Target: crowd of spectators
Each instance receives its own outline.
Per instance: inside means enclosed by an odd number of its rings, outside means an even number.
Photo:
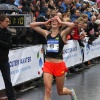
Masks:
[[[73,39],[78,41],[80,46],[84,47],[84,42],[88,42],[90,44],[99,36],[100,32],[100,12],[98,4],[96,1],[92,1],[74,0],[0,0],[0,3],[3,3],[12,4],[19,8],[20,14],[33,14],[33,21],[46,21],[50,18],[51,18],[56,15],[60,17],[63,21],[69,21],[75,23],[75,27],[72,32],[66,38],[66,40]],[[45,44],[46,42],[44,37],[33,30],[32,30],[28,28],[20,28],[23,29],[20,33],[20,43],[25,43],[23,42],[34,44]],[[45,29],[51,30],[50,29],[50,24],[43,26],[39,26]],[[87,39],[86,41],[85,37],[89,37],[88,41]],[[60,29],[66,28],[66,26],[64,26]]]

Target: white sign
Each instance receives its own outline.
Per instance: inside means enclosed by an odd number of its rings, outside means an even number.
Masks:
[[[9,54],[9,61],[11,68],[10,66],[11,74],[11,78],[13,86],[17,85],[18,84],[22,83],[26,81],[28,81],[32,79],[34,79],[38,77],[41,77],[43,72],[42,73],[42,68],[44,61],[42,49],[42,45],[38,46],[40,45],[36,46],[26,47],[24,48],[15,50],[11,50]],[[4,83],[2,79],[1,72],[0,75],[0,90],[5,88],[4,85]]]
[[[89,61],[87,60],[95,58],[99,56],[100,56],[100,37],[98,38],[94,41],[93,41],[92,45],[91,45],[87,43],[85,43],[84,52],[84,61]]]
[[[82,50],[79,45],[77,41],[75,40],[71,40],[67,42],[69,43],[68,44],[64,46],[63,53],[63,58],[65,62],[67,67],[70,67],[80,63],[82,63]]]

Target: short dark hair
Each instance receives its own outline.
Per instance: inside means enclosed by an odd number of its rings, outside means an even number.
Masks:
[[[4,14],[1,14],[0,17],[0,21],[4,21],[6,18],[10,18],[10,17]]]

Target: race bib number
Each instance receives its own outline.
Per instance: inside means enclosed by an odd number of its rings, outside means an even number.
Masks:
[[[58,52],[59,50],[59,40],[51,39],[47,41],[47,52]]]

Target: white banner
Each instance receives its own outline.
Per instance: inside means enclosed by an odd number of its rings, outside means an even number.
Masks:
[[[11,68],[10,66],[11,72],[11,78],[13,86],[14,86],[21,83],[25,82],[29,80],[37,78],[42,76],[42,66],[44,62],[43,54],[42,45],[37,45],[39,46],[35,46],[27,47],[15,50],[11,50],[9,53],[9,61]],[[4,83],[2,79],[1,72],[0,75],[0,90],[5,88],[4,85]]]
[[[84,52],[84,61],[88,61],[90,59],[95,58],[99,56],[100,56],[100,37],[98,38],[94,41],[93,41],[92,45],[90,45],[87,43],[85,43]]]
[[[77,41],[75,40],[72,40],[68,41],[68,44],[64,46],[63,53],[63,57],[67,67],[73,66],[82,62],[82,55],[83,49],[81,49]]]

